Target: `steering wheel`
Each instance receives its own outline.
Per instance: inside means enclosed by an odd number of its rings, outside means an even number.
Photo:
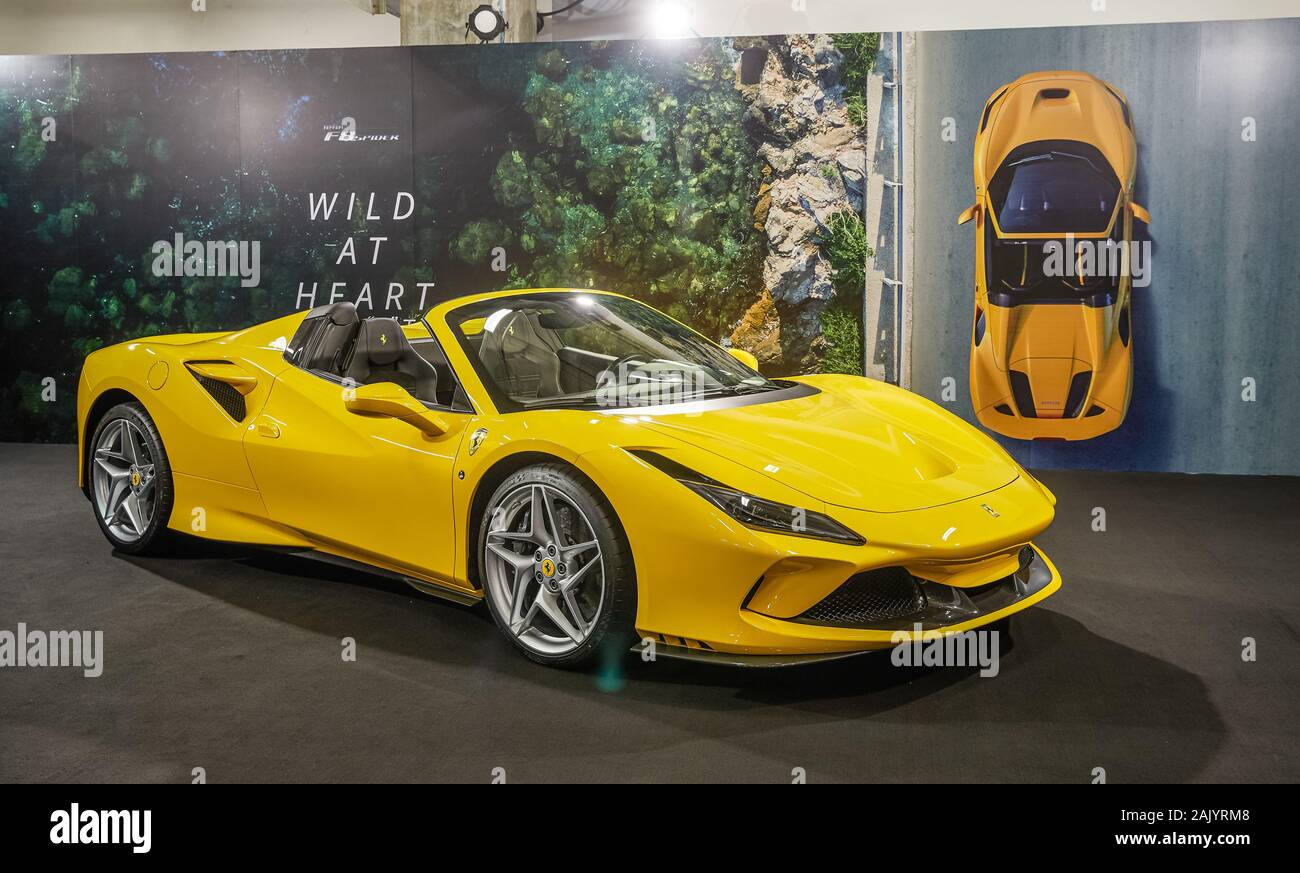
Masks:
[[[619,376],[625,366],[635,363],[645,364],[637,353],[622,355],[608,367],[601,371],[597,377],[597,388],[604,388],[620,384]]]

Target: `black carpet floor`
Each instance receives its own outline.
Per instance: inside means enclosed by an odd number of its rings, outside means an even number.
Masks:
[[[1060,593],[1013,619],[997,678],[982,678],[972,669],[900,669],[878,654],[784,671],[759,671],[627,658],[618,675],[560,672],[533,665],[511,651],[484,612],[429,599],[387,580],[298,558],[197,543],[192,557],[133,559],[112,553],[73,481],[73,450],[66,446],[0,445],[0,478],[11,495],[0,552],[0,629],[104,630],[104,673],[95,679],[69,668],[0,667],[0,781],[187,781],[202,767],[208,781],[489,781],[500,767],[508,781],[789,781],[800,767],[811,781],[1091,781],[1100,767],[1109,781],[1295,781],[1300,779],[1300,524],[1300,483],[1295,479],[1047,472],[1041,476],[1060,498],[1056,523],[1039,541],[1066,577]],[[339,657],[344,636],[357,640],[357,662]],[[1106,509],[1106,531],[1092,530],[1094,507]],[[1256,661],[1242,660],[1243,639],[1255,640]]]

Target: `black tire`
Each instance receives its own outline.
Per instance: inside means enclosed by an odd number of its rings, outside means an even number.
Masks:
[[[635,622],[637,595],[634,564],[626,536],[615,512],[606,497],[585,478],[564,464],[546,463],[523,468],[505,479],[493,492],[480,519],[477,546],[478,569],[489,611],[494,622],[508,640],[529,659],[548,666],[563,668],[583,668],[599,661],[607,663],[623,658],[635,641]],[[501,614],[500,607],[487,588],[488,573],[486,544],[493,511],[512,492],[529,485],[543,485],[558,492],[580,509],[599,544],[603,566],[604,595],[598,612],[591,622],[589,637],[573,651],[559,655],[546,654],[529,647],[510,631],[508,617]]]
[[[173,507],[174,487],[169,461],[157,427],[143,406],[137,402],[128,402],[111,407],[99,421],[87,445],[86,460],[86,478],[93,512],[102,532],[116,550],[129,554],[149,554],[157,551],[167,542],[167,527]],[[96,501],[95,468],[95,453],[107,429],[125,420],[137,429],[144,442],[144,447],[152,460],[153,472],[152,513],[144,530],[137,539],[127,539],[113,531],[100,512]]]

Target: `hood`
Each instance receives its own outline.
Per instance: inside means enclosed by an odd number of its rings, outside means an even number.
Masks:
[[[841,507],[880,512],[908,511],[945,504],[999,489],[1017,478],[1020,469],[995,443],[962,420],[908,391],[860,377],[816,376],[797,380],[820,388],[818,393],[791,399],[683,413],[660,413],[640,417],[642,426],[743,465],[819,501]]]
[[[1012,393],[1023,416],[1030,408],[1038,418],[1074,417],[1081,412],[1090,392],[1093,375],[1102,366],[1114,335],[1115,306],[1095,307],[1083,305],[1039,304],[1007,308],[990,306],[988,328],[997,365],[1008,370]]]
[[[1116,306],[1089,306],[1081,303],[1024,304],[1012,307],[990,306],[986,314],[987,333],[993,344],[994,359],[1001,370],[1024,359],[1052,358],[1075,359],[1093,366],[1100,366],[1114,335]]]

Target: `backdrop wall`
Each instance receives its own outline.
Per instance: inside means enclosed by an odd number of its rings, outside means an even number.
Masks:
[[[465,292],[531,285],[595,285],[639,295],[717,339],[752,349],[770,374],[860,368],[863,264],[891,240],[867,235],[862,217],[881,207],[881,176],[893,167],[891,125],[872,125],[877,34],[493,47],[439,47],[0,58],[0,339],[0,440],[70,440],[76,375],[82,356],[101,345],[151,333],[231,329],[335,298],[402,312]],[[1081,69],[1114,82],[1130,96],[1138,140],[1137,199],[1151,209],[1152,283],[1134,292],[1135,386],[1129,416],[1118,432],[1078,443],[1005,443],[1030,466],[1233,473],[1300,474],[1291,440],[1300,423],[1300,354],[1293,339],[1300,269],[1295,237],[1300,121],[1292,110],[1300,94],[1300,20],[920,33],[902,82],[912,113],[900,134],[908,141],[911,388],[973,420],[967,385],[973,270],[973,232],[954,218],[972,200],[971,143],[985,99],[1002,85],[1035,69]],[[257,282],[201,270],[160,275],[156,245],[176,243],[258,244]]]
[[[875,57],[876,34],[492,47],[473,46],[15,58],[0,59],[0,168],[0,275],[4,276],[0,358],[0,440],[69,440],[79,361],[101,345],[150,334],[231,329],[336,299],[354,300],[364,310],[404,314],[455,295],[504,287],[555,286],[603,287],[639,296],[720,341],[734,341],[756,352],[771,374],[830,369],[861,372],[859,317],[866,245],[862,211],[868,160],[863,82]],[[258,273],[223,270],[207,246],[229,242]]]

